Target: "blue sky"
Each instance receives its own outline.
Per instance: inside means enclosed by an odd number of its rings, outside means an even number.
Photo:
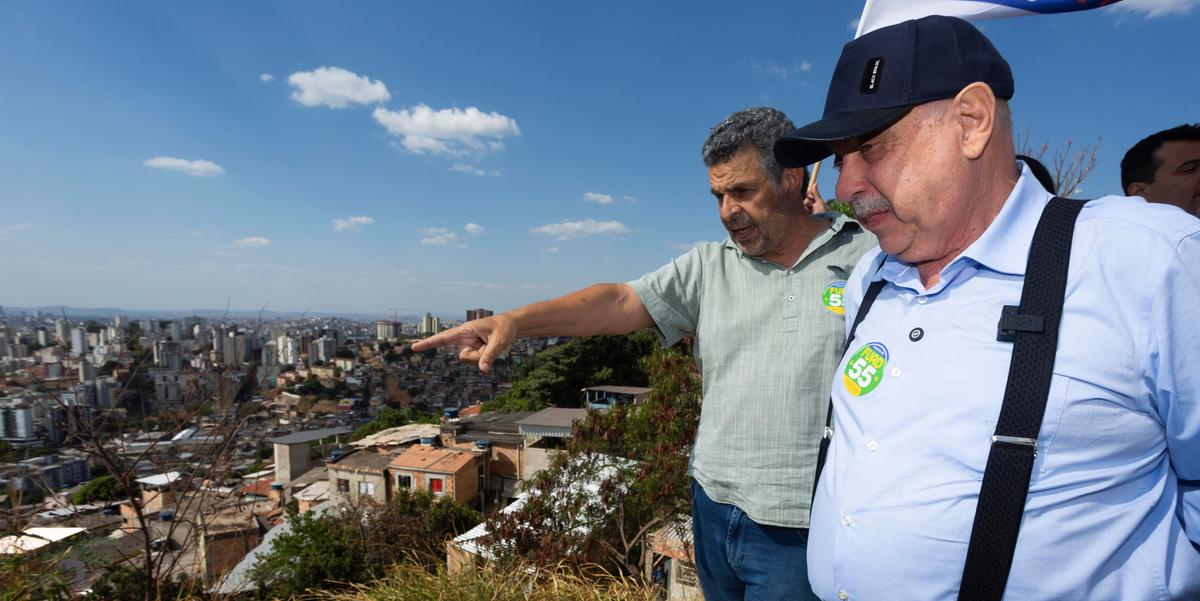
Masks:
[[[457,314],[475,305],[502,310],[600,281],[626,281],[660,265],[696,241],[724,238],[698,152],[709,128],[733,110],[763,103],[781,108],[799,123],[819,117],[829,76],[862,8],[862,2],[634,3],[9,2],[0,3],[0,305],[58,305],[159,309],[232,308],[291,310]],[[1194,62],[1200,0],[1127,0],[1113,7],[1082,13],[988,21],[981,25],[1013,66],[1018,89],[1013,104],[1016,129],[1056,148],[1102,141],[1095,173],[1083,186],[1083,197],[1119,191],[1118,163],[1126,148],[1149,132],[1200,119],[1200,86]],[[833,190],[831,169],[820,178],[825,191]]]

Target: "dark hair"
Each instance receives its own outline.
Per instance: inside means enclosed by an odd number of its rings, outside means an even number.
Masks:
[[[1155,155],[1163,143],[1175,141],[1193,141],[1200,140],[1200,124],[1186,124],[1155,133],[1141,140],[1128,150],[1120,164],[1122,192],[1127,193],[1130,185],[1139,182],[1154,184],[1156,170],[1162,165],[1162,161]]]
[[[1047,192],[1054,194],[1056,193],[1056,186],[1054,180],[1046,166],[1036,159],[1027,155],[1017,154],[1016,159],[1024,162],[1029,168],[1032,174]]]
[[[794,123],[782,112],[771,107],[753,107],[735,112],[710,130],[709,135],[702,148],[702,159],[708,168],[725,162],[746,147],[752,147],[758,152],[762,168],[776,185],[781,183],[783,167],[776,161],[773,150],[774,144],[777,139],[795,129]],[[805,168],[802,189],[808,186],[808,174]]]

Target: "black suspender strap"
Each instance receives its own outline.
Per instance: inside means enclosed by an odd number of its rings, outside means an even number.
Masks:
[[[998,339],[1014,341],[1008,380],[983,479],[958,597],[959,601],[998,601],[1002,598],[1011,567],[1037,449],[1037,440],[1046,407],[1056,353],[1075,221],[1085,202],[1055,197],[1044,209],[1033,237],[1019,307],[1004,307],[999,326]]]
[[[848,351],[849,347],[855,336],[857,328],[869,311],[872,305],[887,281],[880,279],[871,283],[864,295],[844,346],[843,355]],[[811,498],[815,498],[816,490],[821,475],[833,434],[832,425],[833,405],[831,397],[828,405],[824,430],[819,445]]]

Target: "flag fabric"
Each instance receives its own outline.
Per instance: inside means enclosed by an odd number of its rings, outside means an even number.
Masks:
[[[866,0],[855,38],[877,29],[905,21],[931,15],[953,16],[968,20],[977,20],[1006,17],[1079,11],[1092,9],[1114,4],[1121,0]]]

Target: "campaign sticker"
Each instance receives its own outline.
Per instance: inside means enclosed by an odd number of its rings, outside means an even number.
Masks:
[[[861,347],[850,357],[843,375],[843,382],[847,391],[854,396],[863,396],[875,389],[883,378],[884,368],[888,362],[889,354],[886,346],[879,342],[871,342]]]
[[[824,289],[822,301],[825,308],[830,311],[838,315],[845,315],[844,299],[845,281],[838,281],[830,284]]]

